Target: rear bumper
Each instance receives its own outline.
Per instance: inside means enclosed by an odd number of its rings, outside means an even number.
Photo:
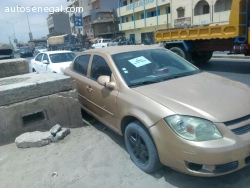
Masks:
[[[186,140],[181,138],[174,133],[167,125],[164,120],[160,120],[155,126],[151,126],[149,130],[155,142],[159,155],[161,162],[165,165],[182,172],[188,174],[198,176],[203,176],[208,177],[217,176],[230,173],[234,171],[238,170],[250,164],[250,134],[244,136],[244,138],[237,136],[232,133],[225,134],[226,136],[221,139],[211,141],[199,142],[195,142]]]

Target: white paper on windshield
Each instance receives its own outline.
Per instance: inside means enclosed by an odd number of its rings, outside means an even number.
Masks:
[[[151,62],[149,60],[142,56],[129,60],[128,61],[136,67],[140,67],[146,65],[146,64],[150,64]]]

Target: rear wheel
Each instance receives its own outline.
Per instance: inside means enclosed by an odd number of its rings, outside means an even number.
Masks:
[[[191,60],[190,53],[186,51],[181,47],[174,47],[170,48],[170,50],[171,51],[183,58],[187,60],[188,61],[190,61]]]
[[[125,130],[125,142],[128,152],[129,153],[131,158],[135,165],[145,172],[148,173],[152,173],[162,167],[162,165],[160,162],[157,150],[153,141],[149,133],[139,121],[134,121],[127,126]]]
[[[197,63],[196,64],[200,63],[204,63],[208,62],[211,58],[213,54],[213,52],[209,51],[205,51],[207,52],[192,52],[192,59],[193,63]]]

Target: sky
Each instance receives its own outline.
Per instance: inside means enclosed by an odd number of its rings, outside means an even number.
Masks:
[[[47,36],[48,32],[47,22],[48,12],[44,12],[47,10],[54,10],[51,8],[57,9],[62,7],[66,8],[67,4],[67,0],[10,0],[0,0],[0,43],[9,43],[9,37],[12,43],[14,38],[14,32],[15,30],[15,35],[18,41],[22,42],[28,42],[29,38],[29,28],[26,13],[27,13],[29,19],[30,27],[34,39],[40,38],[44,36]],[[38,7],[42,7],[42,12],[38,12]],[[21,11],[21,9],[17,10],[17,6],[24,7]],[[27,10],[28,8],[33,6],[33,11],[31,7],[29,13]],[[14,25],[14,31],[12,30]],[[10,11],[12,7],[12,12]]]

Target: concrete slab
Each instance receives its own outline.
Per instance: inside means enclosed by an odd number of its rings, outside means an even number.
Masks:
[[[20,58],[16,58],[18,59],[12,59],[0,60],[0,78],[8,77],[18,75],[29,73],[29,63],[26,59]]]
[[[38,73],[32,73],[14,76],[0,79],[0,94],[1,98],[0,102],[0,106],[5,105],[7,105],[22,101],[52,94],[64,91],[68,91],[72,89],[72,82],[70,77],[68,76],[52,73],[45,72],[42,72]]]
[[[76,90],[72,90],[67,92],[62,92],[54,94],[33,99],[26,100],[21,102],[9,105],[4,106],[0,106],[0,145],[5,145],[3,144],[14,142],[16,137],[26,132],[41,131],[49,131],[54,125],[59,124],[63,127],[67,127],[71,128],[76,127],[81,127],[83,124],[81,113],[81,109],[78,100]]]

